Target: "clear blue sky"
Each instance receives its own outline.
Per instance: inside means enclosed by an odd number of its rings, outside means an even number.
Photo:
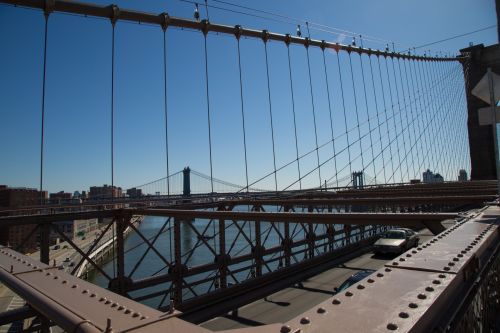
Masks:
[[[47,66],[44,188],[50,191],[87,190],[89,186],[110,183],[110,48],[111,26],[108,20],[53,14],[49,21],[48,62]],[[162,30],[158,27],[119,22],[116,27],[115,128],[115,184],[126,188],[166,176],[163,94]],[[39,11],[0,5],[0,184],[35,187],[39,185],[40,124],[43,35],[43,14]],[[398,51],[496,24],[494,0],[344,1],[227,1],[394,42]],[[188,166],[209,175],[203,46],[202,33],[169,28],[167,33],[170,169],[172,173]],[[234,37],[210,34],[208,41],[214,177],[239,184],[245,184],[236,44]],[[260,40],[244,39],[241,43],[250,182],[273,170],[263,46]],[[270,43],[271,86],[278,167],[295,158],[286,49],[282,43]],[[300,154],[315,147],[305,52],[303,47],[291,47]],[[310,50],[319,144],[329,140],[330,133],[321,54],[319,50]],[[209,8],[210,21],[284,33],[295,33],[295,25]],[[156,13],[168,11],[171,16],[192,18],[194,5],[176,0],[164,1],[116,1],[116,5]],[[470,43],[490,45],[497,42],[496,28],[424,48],[453,54]],[[313,29],[310,34],[314,38],[349,43],[352,38]],[[296,166],[291,166],[279,174],[280,188],[296,177]],[[305,171],[315,165],[317,157],[313,154],[301,164]],[[365,46],[384,49],[383,43],[365,41]],[[270,178],[258,187],[274,188],[274,179]],[[327,59],[332,77],[336,59]],[[317,187],[317,174],[305,183]],[[209,5],[224,7],[228,5],[208,0]],[[322,160],[332,153],[320,150]],[[206,16],[205,8],[200,7],[202,19]],[[348,121],[354,125],[351,111]],[[94,1],[107,6],[107,1]]]

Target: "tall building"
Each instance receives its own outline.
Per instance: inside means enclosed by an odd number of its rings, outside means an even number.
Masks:
[[[109,185],[105,184],[102,186],[94,186],[90,187],[89,196],[88,194],[89,199],[96,199],[113,198],[117,198],[122,196],[122,191],[121,187],[111,186],[107,186]]]
[[[47,200],[47,192],[45,191],[41,192],[36,189],[30,188],[11,188],[4,185],[0,185],[0,208],[5,210],[37,205]],[[0,227],[0,244],[11,246],[15,249],[19,247],[21,252],[29,252],[35,250],[37,246],[36,238],[37,234],[33,233],[30,237],[31,232],[37,227],[34,225],[20,225],[18,226]]]
[[[458,181],[466,181],[468,180],[468,176],[466,171],[464,169],[460,169],[462,170],[459,170]]]
[[[130,188],[132,189],[127,189],[126,193],[128,197],[132,198],[141,197],[142,195],[142,190],[140,189],[134,188]]]
[[[434,174],[433,172],[428,169],[423,173],[423,182],[426,183],[440,183],[444,182],[444,178],[438,173]]]

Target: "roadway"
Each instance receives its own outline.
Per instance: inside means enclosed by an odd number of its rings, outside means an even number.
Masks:
[[[374,255],[371,251],[342,264],[298,283],[272,294],[264,298],[251,303],[223,316],[217,317],[199,325],[214,331],[218,331],[277,323],[285,322],[294,318],[309,309],[331,297],[332,297],[334,288],[338,286],[357,271],[361,270],[370,269],[377,270],[384,266],[385,263],[395,257]],[[420,244],[434,237],[432,233],[426,229],[419,231],[420,239]],[[454,220],[447,220],[442,223],[446,228],[454,224]]]

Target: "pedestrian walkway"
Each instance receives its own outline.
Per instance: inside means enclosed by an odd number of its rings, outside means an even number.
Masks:
[[[0,284],[0,311],[3,312],[19,308],[25,305],[25,301],[6,287]],[[23,321],[17,321],[7,325],[0,326],[0,333],[8,333],[21,332],[23,327]]]

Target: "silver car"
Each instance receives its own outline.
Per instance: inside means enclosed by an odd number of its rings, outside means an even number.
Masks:
[[[417,233],[410,229],[404,228],[398,228],[389,230],[382,234],[381,238],[376,241],[373,246],[374,253],[385,254],[389,253],[394,254],[399,254],[404,252],[413,247],[417,246],[419,241],[419,237]]]

